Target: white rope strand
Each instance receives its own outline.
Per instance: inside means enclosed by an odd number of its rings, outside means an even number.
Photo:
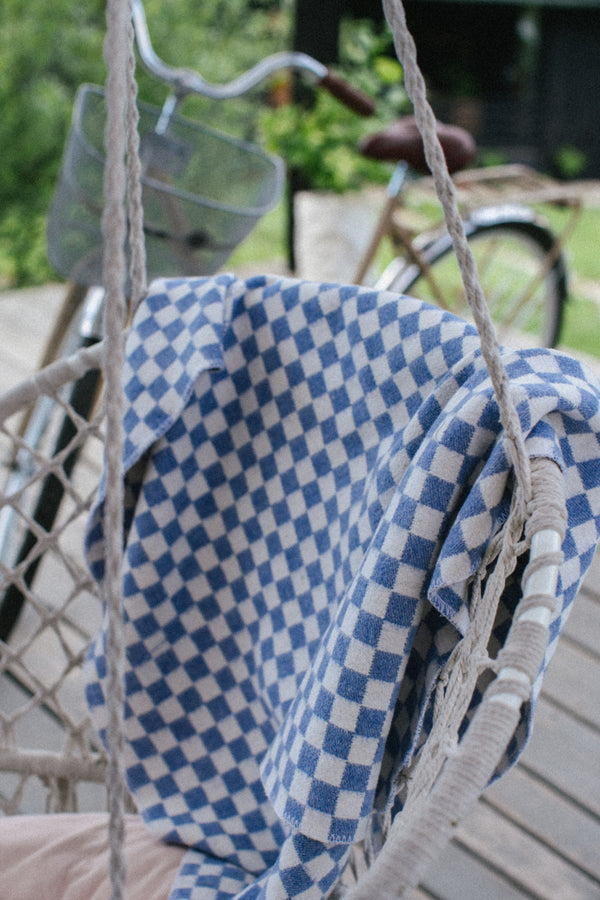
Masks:
[[[106,558],[105,593],[108,615],[107,654],[108,680],[108,716],[107,739],[109,755],[108,772],[111,900],[122,900],[125,896],[126,870],[124,852],[125,800],[123,752],[123,722],[125,657],[122,629],[121,575],[122,557],[122,517],[123,503],[122,462],[124,401],[121,380],[124,358],[125,296],[126,263],[125,254],[126,220],[125,214],[126,178],[125,156],[127,141],[124,111],[128,108],[129,23],[132,14],[127,0],[108,0],[107,12],[108,26],[105,49],[108,70],[106,84],[107,119],[105,139],[106,143],[103,276],[106,293],[105,326],[106,426],[105,463],[107,486],[105,509]]]
[[[129,49],[127,75],[128,98],[127,109],[127,129],[128,207],[131,260],[130,265],[131,287],[131,315],[134,312],[146,291],[146,254],[143,227],[143,211],[141,178],[142,172],[138,126],[139,120],[139,113],[137,105],[137,83],[135,77],[134,31],[131,19],[128,25]]]

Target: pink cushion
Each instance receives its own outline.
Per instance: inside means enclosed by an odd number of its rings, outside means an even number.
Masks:
[[[2,895],[14,900],[105,900],[110,896],[108,849],[107,815],[100,813],[0,817],[0,848],[2,883]],[[167,900],[185,851],[183,847],[164,845],[149,834],[140,817],[131,815],[126,817],[127,900]]]

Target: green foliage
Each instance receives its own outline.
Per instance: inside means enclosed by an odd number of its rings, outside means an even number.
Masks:
[[[45,222],[70,122],[74,96],[80,82],[104,83],[103,43],[105,32],[105,0],[0,0],[0,145],[2,152],[0,171],[0,284],[39,283],[54,276],[46,260]],[[147,17],[156,50],[167,62],[201,70],[208,78],[217,81],[232,77],[264,55],[285,46],[290,0],[275,5],[251,0],[170,0],[146,0]],[[237,132],[248,134],[248,126],[233,106],[217,112],[216,107],[189,101],[184,112],[206,116],[212,125],[220,119],[226,128],[238,120]],[[164,86],[140,70],[140,97],[160,105],[167,94]],[[249,15],[249,5],[257,6]]]
[[[3,154],[0,169],[0,284],[38,283],[54,276],[46,260],[45,222],[69,127],[75,91],[81,82],[103,83],[105,76],[102,48],[105,31],[105,0],[0,0],[0,145]],[[353,148],[363,131],[377,127],[378,121],[360,119],[322,92],[312,109],[286,107],[261,115],[272,87],[267,85],[245,100],[217,103],[190,97],[181,112],[246,139],[265,140],[293,166],[299,166],[317,185],[339,190],[362,183],[366,178],[381,177],[381,167],[360,158]],[[150,31],[157,54],[170,64],[199,70],[210,80],[217,82],[232,78],[265,55],[288,47],[295,0],[144,0]],[[382,119],[388,121],[402,109],[405,102],[399,67],[388,53],[390,38],[361,23],[347,22],[341,40],[344,56],[342,71],[357,85],[380,98]],[[166,87],[141,70],[138,74],[141,99],[160,106],[166,95]]]
[[[561,147],[555,152],[553,161],[558,172],[561,177],[568,179],[576,178],[582,174],[588,163],[588,159],[585,153],[578,148],[570,145],[566,145]]]
[[[218,82],[230,79],[256,62],[260,57],[283,47],[288,38],[291,6],[289,0],[264,6],[244,0],[213,0],[209,3],[202,0],[172,0],[168,4],[161,0],[144,0],[150,32],[157,53],[168,63],[198,70],[209,80]]]
[[[317,91],[309,104],[299,103],[263,112],[260,118],[262,135],[270,150],[281,155],[289,166],[297,171],[306,185],[313,188],[341,192],[362,187],[369,181],[386,181],[390,174],[386,167],[360,156],[355,148],[361,136],[387,124],[410,107],[403,85],[401,66],[390,54],[391,36],[387,30],[379,30],[369,21],[348,21],[342,29],[340,40],[340,64],[337,71],[353,84],[377,100],[377,113],[375,117],[362,118],[346,108],[324,91]]]
[[[0,143],[3,163],[0,167],[0,237],[2,245],[0,278],[19,284],[40,281],[51,273],[45,259],[44,238],[44,222],[70,118],[75,85],[82,79],[97,80],[103,78],[102,50],[104,11],[102,0],[52,0],[3,0],[0,10]]]

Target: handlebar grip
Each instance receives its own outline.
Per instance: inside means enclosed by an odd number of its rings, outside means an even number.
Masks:
[[[356,113],[362,116],[369,116],[373,114],[376,107],[376,103],[372,98],[337,75],[334,74],[330,71],[328,71],[319,82],[319,85],[328,91],[334,97]]]

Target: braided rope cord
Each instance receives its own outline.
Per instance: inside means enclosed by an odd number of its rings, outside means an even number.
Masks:
[[[121,900],[125,897],[126,869],[124,853],[125,805],[125,783],[123,758],[124,730],[123,714],[125,657],[122,624],[121,580],[123,531],[122,519],[123,499],[122,467],[124,399],[121,378],[124,361],[126,306],[125,300],[126,264],[125,244],[127,229],[125,202],[127,197],[130,222],[132,298],[136,304],[145,290],[145,266],[137,110],[131,8],[129,0],[108,0],[107,9],[108,24],[105,48],[107,66],[106,95],[107,117],[106,128],[105,203],[102,226],[104,243],[103,276],[106,293],[104,371],[106,383],[106,429],[105,462],[107,490],[105,507],[106,559],[105,593],[108,615],[107,651],[108,679],[108,718],[107,739],[109,758],[108,768],[110,871],[112,900]]]
[[[515,471],[527,502],[531,496],[531,481],[529,462],[517,413],[511,396],[509,380],[500,356],[500,350],[494,328],[480,283],[474,258],[468,244],[463,223],[458,208],[455,189],[447,168],[443,151],[436,132],[435,116],[427,99],[426,85],[418,64],[415,43],[408,29],[401,0],[382,0],[385,14],[393,33],[397,55],[403,67],[405,86],[414,107],[415,118],[424,142],[425,155],[433,177],[437,195],[443,210],[446,226],[451,237],[464,284],[466,296],[472,311],[480,338],[482,353],[492,381],[500,409],[500,414]]]
[[[104,341],[87,348],[82,348],[70,356],[59,359],[40,370],[27,380],[2,393],[0,397],[0,422],[4,422],[17,412],[31,405],[42,396],[55,396],[58,389],[69,382],[78,380],[91,369],[97,368],[101,364],[105,354],[106,346]]]
[[[108,0],[107,10],[108,26],[105,47],[105,56],[108,67],[106,86],[107,121],[106,126],[105,203],[102,227],[104,242],[103,272],[105,291],[105,343],[104,370],[106,382],[106,430],[105,461],[107,492],[105,508],[106,570],[104,594],[108,615],[107,652],[108,680],[108,720],[107,735],[108,757],[110,879],[112,900],[125,898],[126,866],[124,852],[124,774],[123,761],[124,645],[121,627],[121,590],[120,581],[121,563],[123,490],[121,484],[121,459],[123,442],[122,419],[124,408],[120,381],[124,357],[123,334],[125,315],[124,283],[126,270],[124,240],[126,227],[124,205],[126,186],[125,150],[126,132],[122,103],[126,96],[127,48],[125,37],[127,33],[126,4],[115,0]]]

